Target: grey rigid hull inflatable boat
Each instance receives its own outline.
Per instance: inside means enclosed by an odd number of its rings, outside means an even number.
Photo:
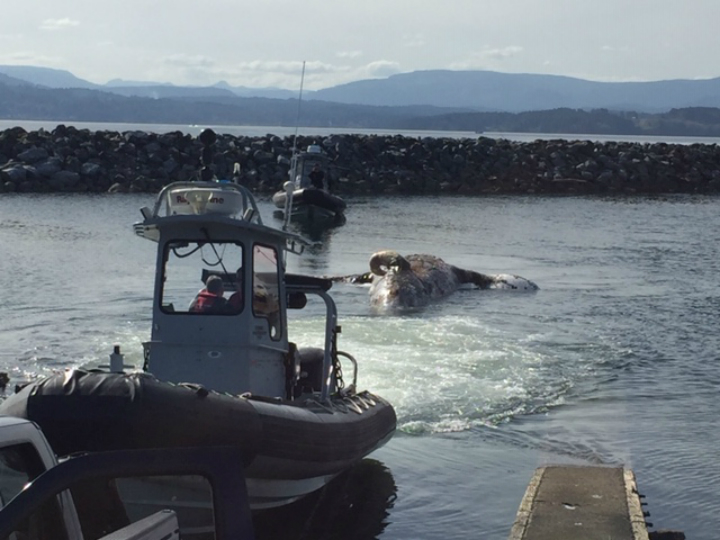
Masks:
[[[154,207],[141,209],[144,219],[133,227],[138,236],[158,243],[150,341],[145,342],[143,370],[125,373],[121,362],[108,370],[76,369],[33,382],[0,404],[0,413],[25,417],[39,423],[57,453],[158,447],[233,446],[242,447],[251,509],[284,505],[313,492],[387,442],[396,430],[396,415],[391,405],[379,396],[357,389],[357,363],[352,355],[337,350],[338,326],[336,307],[328,292],[332,282],[322,278],[285,273],[285,260],[288,253],[300,254],[306,241],[299,235],[264,225],[251,192],[236,183],[204,180],[169,184],[158,194]],[[287,309],[302,309],[311,297],[325,316],[321,347],[301,347],[289,340]],[[215,141],[204,131],[206,149]]]

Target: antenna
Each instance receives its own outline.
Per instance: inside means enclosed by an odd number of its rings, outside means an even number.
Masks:
[[[302,68],[300,88],[299,94],[297,114],[295,130],[293,145],[293,156],[297,150],[297,140],[300,117],[301,105],[304,80],[305,68],[306,63],[307,62],[303,61]]]
[[[300,118],[300,114],[304,81],[305,67],[306,63],[304,60],[302,66],[300,89],[298,101],[298,105],[295,132],[293,142],[291,161],[291,165],[289,173],[290,177],[288,182],[284,185],[287,195],[285,207],[285,214],[282,229],[283,231],[287,230],[291,218],[292,200],[293,193],[295,186],[295,181],[297,174],[297,141]]]

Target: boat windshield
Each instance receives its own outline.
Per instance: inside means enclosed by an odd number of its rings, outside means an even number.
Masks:
[[[271,246],[256,244],[253,249],[253,311],[255,316],[267,318],[270,325],[270,337],[277,340],[280,336],[280,328],[279,283],[279,262],[277,250]]]
[[[167,313],[181,313],[203,315],[236,315],[244,309],[243,292],[244,275],[243,266],[243,245],[238,242],[208,241],[189,241],[177,240],[166,243],[163,282],[161,294],[161,310]]]
[[[273,245],[255,244],[252,249],[252,272],[246,274],[244,263],[244,245],[236,241],[218,241],[177,240],[166,243],[164,255],[165,261],[160,302],[162,312],[174,314],[234,316],[246,310],[246,288],[251,286],[253,291],[252,312],[254,317],[267,319],[270,331],[270,337],[274,340],[280,339],[282,323],[280,312],[279,275],[280,261],[277,250]]]

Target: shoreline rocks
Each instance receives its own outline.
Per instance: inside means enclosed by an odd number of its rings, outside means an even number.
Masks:
[[[455,194],[472,195],[495,194],[629,194],[720,193],[720,147],[716,144],[681,144],[625,142],[594,142],[587,140],[543,140],[520,142],[482,137],[467,139],[373,135],[333,135],[325,137],[298,136],[297,145],[299,149],[318,143],[330,158],[329,174],[336,194]],[[0,192],[156,192],[171,181],[195,179],[201,166],[202,146],[198,139],[179,131],[162,134],[140,131],[93,131],[61,125],[52,130],[27,131],[19,127],[0,132]],[[259,194],[273,194],[288,178],[294,138],[274,136],[253,137],[218,134],[213,163],[217,178],[234,179]],[[241,168],[234,172],[236,162]]]

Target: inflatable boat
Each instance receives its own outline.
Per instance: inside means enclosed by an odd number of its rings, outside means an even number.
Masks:
[[[391,439],[397,426],[394,409],[384,398],[357,388],[358,360],[338,348],[339,327],[335,303],[328,292],[332,284],[328,279],[285,273],[286,255],[301,254],[308,241],[299,235],[265,225],[252,194],[239,184],[209,180],[207,164],[199,181],[170,183],[157,196],[154,207],[141,209],[143,220],[133,225],[137,236],[157,243],[150,339],[144,343],[144,366],[128,373],[118,346],[107,369],[73,369],[31,383],[0,403],[0,413],[24,417],[39,424],[58,453],[161,447],[232,446],[242,448],[251,509],[259,509],[285,505],[319,489]],[[310,299],[320,305],[316,322],[320,347],[303,347],[290,340],[289,309],[303,309]],[[210,155],[215,133],[207,130],[199,136],[206,147],[203,155]],[[156,496],[178,497],[177,491],[170,488]]]
[[[339,224],[343,221],[346,204],[344,200],[330,192],[330,183],[328,175],[327,157],[318,145],[310,145],[305,152],[293,153],[290,171],[290,180],[286,182],[282,189],[273,195],[272,200],[276,207],[280,209],[285,220],[303,224]]]

